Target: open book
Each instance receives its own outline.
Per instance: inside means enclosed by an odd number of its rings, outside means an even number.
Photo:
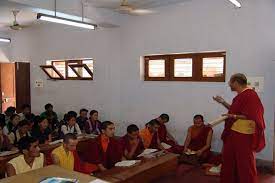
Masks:
[[[143,151],[144,152],[139,155],[138,156],[138,157],[142,157],[148,155],[157,151],[159,150],[156,149],[146,149]]]
[[[41,182],[40,180],[40,183],[76,183],[80,182],[76,179],[63,178],[59,177],[49,177],[45,179],[44,178]]]
[[[123,160],[125,161],[121,161],[115,164],[116,167],[129,167],[141,162],[140,160]]]

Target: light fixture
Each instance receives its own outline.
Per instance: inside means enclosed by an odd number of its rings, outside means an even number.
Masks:
[[[9,38],[1,38],[0,36],[0,42],[4,42],[9,43],[11,42],[11,39]]]
[[[236,7],[241,8],[241,3],[237,0],[229,0],[230,2],[236,6]]]
[[[83,4],[82,5],[82,21],[79,21],[71,19],[60,17],[56,16],[56,0],[55,1],[55,13],[53,17],[53,15],[49,15],[40,13],[37,14],[37,19],[50,22],[56,23],[69,25],[84,28],[94,30],[97,26],[94,24],[89,23],[85,22],[84,21]]]
[[[78,27],[90,29],[95,30],[96,26],[96,25],[88,23],[82,21],[78,21],[70,19],[54,16],[38,13],[37,15],[37,19],[38,19],[50,22],[64,24]]]

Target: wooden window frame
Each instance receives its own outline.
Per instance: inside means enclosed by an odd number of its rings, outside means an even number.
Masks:
[[[144,65],[145,63],[144,72],[144,80],[147,81],[180,81],[201,82],[225,82],[226,70],[226,54],[225,50],[220,52],[212,52],[196,53],[178,54],[162,55],[144,56]],[[222,57],[224,58],[223,71],[223,75],[219,77],[203,77],[203,58],[210,58],[213,57]],[[180,59],[182,58],[192,58],[192,77],[175,77],[174,74],[174,69],[175,59]],[[152,60],[165,60],[165,77],[149,77],[149,61]]]
[[[40,67],[50,79],[57,80],[64,80],[64,78],[62,74],[52,65],[41,65]],[[46,68],[50,68],[54,70],[59,77],[60,78],[53,77],[44,69],[48,69]]]
[[[170,80],[169,75],[170,75],[169,62],[169,56],[160,55],[156,55],[154,56],[146,56],[144,57],[145,65],[145,71],[144,75],[145,77],[145,81],[168,81]],[[164,60],[165,62],[165,77],[149,77],[149,61],[151,60]]]
[[[86,64],[72,64],[74,65],[69,65],[69,66],[75,73],[78,77],[79,78],[81,79],[79,80],[93,80],[93,73]],[[88,78],[80,76],[78,72],[76,71],[75,67],[82,67],[89,73],[91,77]]]
[[[78,64],[74,64],[72,65],[77,65],[82,64],[82,60],[67,60],[66,59],[65,64],[66,70],[65,68],[66,75],[66,79],[69,80],[81,80],[81,76],[78,75],[80,74],[78,74],[72,69],[73,71],[77,76],[78,77],[69,77],[69,72],[68,67],[72,68],[70,66],[71,66],[70,63],[76,63]]]

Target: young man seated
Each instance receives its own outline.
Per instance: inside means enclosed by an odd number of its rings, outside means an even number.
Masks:
[[[190,127],[189,127],[187,136],[185,141],[184,148],[184,153],[189,152],[187,151],[195,153],[199,158],[202,163],[206,162],[210,155],[210,151],[212,138],[213,132],[212,128],[205,125],[204,123],[204,119],[202,115],[195,115],[193,119],[194,125],[193,125]]]
[[[56,129],[59,124],[58,118],[56,112],[53,111],[53,105],[49,103],[45,105],[45,112],[44,112],[39,115],[43,118],[47,118],[48,120],[50,129],[52,130]]]
[[[47,118],[39,117],[38,121],[38,125],[33,128],[32,131],[31,135],[36,138],[38,139],[40,144],[47,144],[52,141],[51,131],[49,127],[49,124]]]
[[[1,125],[0,126],[0,152],[4,151],[8,151],[12,150],[13,147],[8,138],[3,132],[3,129]]]
[[[19,140],[23,137],[27,136],[31,136],[30,135],[28,131],[29,127],[29,122],[27,120],[23,120],[19,122],[17,126],[17,130],[15,132],[11,132],[8,136],[9,139],[12,144],[16,146],[17,145]]]
[[[63,145],[57,148],[52,151],[52,157],[53,163],[62,167],[63,168],[70,170],[72,170],[88,174],[90,174],[93,172],[97,170],[97,166],[92,164],[84,163],[81,162],[77,152],[76,153],[76,149],[78,142],[76,135],[71,133],[69,133],[65,135],[63,139]]]
[[[10,117],[14,114],[16,113],[16,108],[11,106],[7,108],[5,112],[5,122],[7,125],[10,120]]]
[[[76,115],[70,112],[71,113],[68,113],[65,117],[65,124],[61,126],[61,131],[62,135],[66,135],[68,133],[72,133],[78,135],[82,134],[81,130],[80,130],[79,126],[76,122]]]
[[[13,114],[10,118],[10,120],[9,121],[3,129],[4,134],[7,135],[8,135],[13,132],[14,133],[17,129],[18,124],[20,121],[20,116],[17,114]]]
[[[136,125],[132,124],[127,127],[127,134],[120,139],[121,146],[123,151],[123,157],[128,160],[136,159],[138,155],[142,153],[144,150],[144,146],[141,138],[139,135],[139,129]]]
[[[6,168],[8,177],[9,176],[11,176],[27,172],[33,170],[41,168],[45,166],[44,154],[40,152],[39,144],[38,140],[32,137],[27,136],[21,138],[18,143],[18,147],[21,153],[22,154],[8,162]]]
[[[161,114],[156,120],[159,122],[160,126],[158,129],[158,135],[161,143],[164,143],[169,145],[172,147],[169,149],[169,153],[170,152],[178,154],[181,154],[184,148],[183,146],[178,145],[177,141],[175,139],[169,132],[167,129],[165,124],[169,122],[169,115],[167,114]]]
[[[97,165],[100,171],[104,171],[113,167],[118,162],[122,160],[122,150],[120,146],[119,141],[114,138],[115,128],[114,123],[109,121],[106,121],[101,124],[102,130],[102,134],[97,137],[96,140],[87,145],[87,148],[85,152],[82,152],[81,157],[83,157],[83,160],[87,162],[92,163]]]
[[[79,115],[76,120],[78,125],[79,125],[80,128],[83,132],[85,124],[88,119],[87,115],[88,111],[87,109],[81,109],[79,113]]]
[[[98,119],[98,111],[94,110],[90,111],[90,116],[88,120],[86,122],[84,128],[86,133],[89,134],[99,135],[101,132],[101,123]]]
[[[160,126],[159,122],[155,119],[154,119],[147,123],[145,128],[141,130],[139,134],[143,142],[145,149],[150,148],[162,150],[164,150],[166,151],[164,147],[161,144],[160,140],[158,136],[158,129]]]
[[[24,104],[21,109],[22,109],[22,112],[18,114],[20,116],[20,120],[24,120],[25,119],[30,121],[34,121],[33,120],[35,116],[32,112],[31,114],[31,106],[28,104]]]

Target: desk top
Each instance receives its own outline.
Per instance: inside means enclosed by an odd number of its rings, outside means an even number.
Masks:
[[[78,179],[80,183],[88,183],[91,181],[95,180],[97,178],[87,175],[83,174],[78,172],[72,171],[67,170],[55,165],[51,165],[40,169],[35,170],[25,173],[14,176],[4,179],[0,180],[0,183],[38,183],[43,179],[47,177],[60,177],[67,178]]]
[[[170,161],[177,162],[178,158],[178,155],[170,153],[168,154],[166,154],[160,157],[147,159],[142,159],[141,163],[131,167],[115,167],[109,170],[102,172],[98,174],[98,177],[107,179],[108,181],[108,177],[115,178],[121,180],[126,180],[131,178],[132,177],[142,173],[150,169],[161,165]]]

